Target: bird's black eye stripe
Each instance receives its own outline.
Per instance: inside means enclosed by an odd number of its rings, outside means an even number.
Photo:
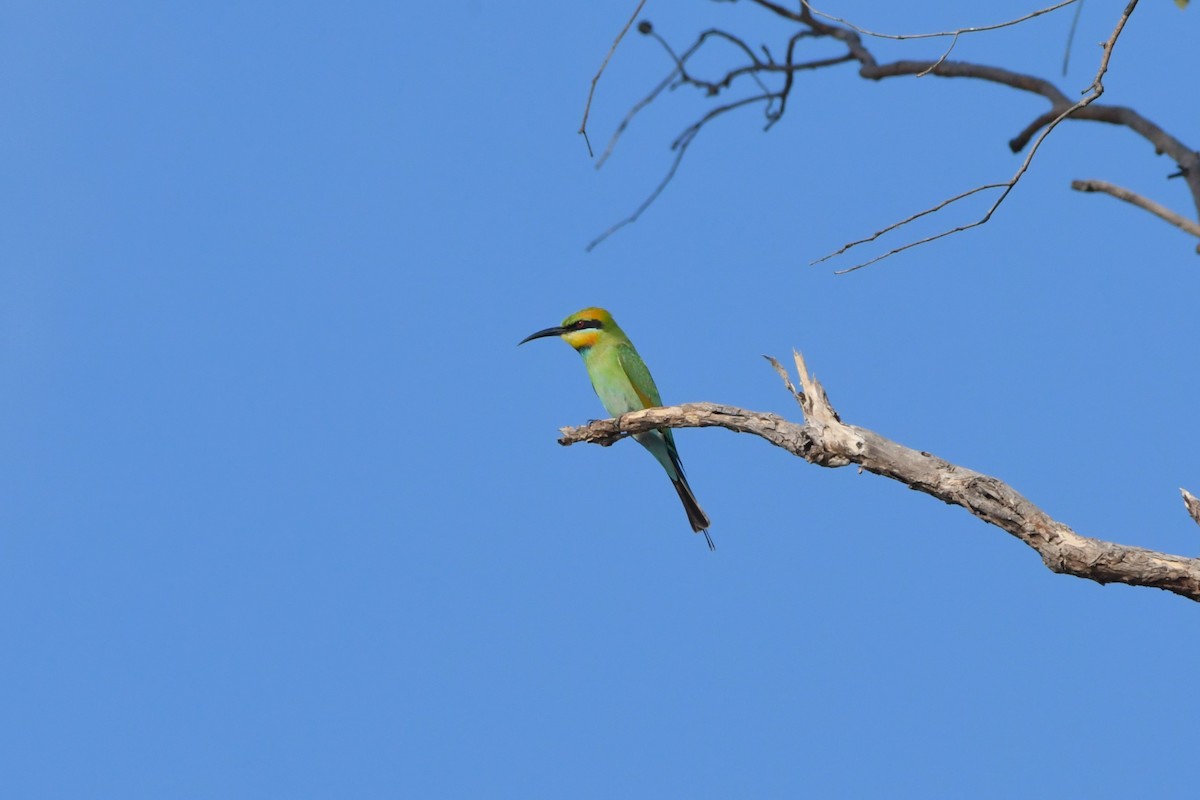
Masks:
[[[599,329],[602,328],[602,322],[597,319],[582,319],[574,322],[570,327],[575,330],[581,330],[591,328]]]

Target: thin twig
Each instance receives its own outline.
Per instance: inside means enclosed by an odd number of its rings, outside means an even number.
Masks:
[[[932,242],[950,235],[984,225],[988,222],[1028,169],[1036,152],[1052,130],[1077,107],[1081,107],[1084,101],[1082,100],[1062,113],[1046,127],[1030,149],[1021,166],[1010,180],[1001,184],[991,184],[981,188],[992,188],[1003,187],[1000,194],[983,216],[977,220],[897,247],[883,254],[845,269],[835,270],[835,274],[847,274],[917,246]],[[935,209],[929,209],[914,216],[914,219]],[[959,198],[972,194],[973,190],[958,196]],[[842,249],[849,250],[851,245]],[[942,203],[943,207],[949,203]]]
[[[944,63],[953,50],[958,41],[958,34],[956,33],[953,37],[950,44],[937,61],[927,68],[916,74],[918,78],[925,76]]]
[[[633,213],[610,227],[590,242],[585,248],[585,252],[590,252],[601,243],[622,228],[635,222],[649,207],[663,191],[673,178],[683,158],[690,140],[677,148],[677,153],[668,171],[658,185]]]
[[[801,0],[801,5],[814,15],[840,24],[860,34],[876,38],[895,40],[908,40],[934,38],[950,36],[956,38],[962,34],[989,31],[1011,26],[1057,10],[1078,1],[1079,0],[1065,0],[1057,4],[1037,10],[1018,18],[990,25],[965,27],[949,31],[913,34],[891,34],[872,31],[856,25],[847,20],[815,9],[807,0]]]
[[[593,96],[598,82],[617,47],[645,5],[646,0],[639,0],[633,13],[613,42],[601,65],[592,80],[581,123],[578,133],[583,135],[590,157],[594,156],[592,150],[586,128]]]
[[[631,108],[612,134],[604,151],[596,162],[596,169],[600,169],[612,153],[618,140],[636,115],[657,98],[660,93],[671,85],[679,73],[677,69],[673,69],[650,93]]]
[[[605,150],[597,161],[595,168],[599,169],[607,160],[612,153],[618,140],[636,115],[657,98],[660,93],[672,85],[676,77],[681,74],[681,65],[687,61],[702,45],[708,36],[706,31],[681,56],[677,57],[668,45],[659,36],[654,37],[660,41],[676,63],[676,67],[645,97],[632,107],[615,130],[610,138]],[[645,21],[643,31],[647,34],[653,34],[653,28]]]
[[[893,230],[909,223],[923,216],[936,212],[957,201],[986,190],[1004,187],[1008,185],[1007,183],[995,183],[976,187],[944,201],[935,206],[926,209],[888,226],[865,238],[848,243],[838,250],[828,254],[814,261],[810,262],[810,266],[823,262],[837,256],[858,245],[868,243]]]
[[[1078,24],[1084,4],[1084,0],[1079,0],[1074,13],[1065,46],[1062,70],[1063,78],[1067,75],[1073,40],[1075,36]]]
[[[709,112],[683,131],[672,144],[672,149],[676,151],[676,155],[667,173],[657,186],[632,214],[611,226],[605,231],[590,242],[585,248],[585,252],[589,252],[620,229],[635,222],[654,202],[672,180],[688,148],[704,125],[716,116],[741,106],[769,99],[773,95],[759,95],[732,102]]]
[[[1092,84],[1081,92],[1082,95],[1093,91],[1093,96],[1084,103],[1085,106],[1101,95],[1104,90],[1102,80],[1108,69],[1109,63],[1117,40],[1137,5],[1140,0],[1130,0],[1118,20],[1112,35],[1102,45],[1103,54],[1100,64]]]

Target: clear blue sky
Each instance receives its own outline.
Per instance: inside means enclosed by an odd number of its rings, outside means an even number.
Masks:
[[[666,402],[713,401],[800,417],[762,355],[802,349],[846,420],[1004,479],[1083,534],[1185,554],[1200,553],[1200,530],[1184,514],[1177,487],[1200,491],[1198,260],[1186,235],[1111,198],[1071,193],[1071,178],[1106,178],[1188,212],[1185,187],[1130,131],[1086,123],[1063,125],[992,224],[844,278],[808,261],[959,190],[1010,175],[1019,162],[1004,146],[1045,104],[1004,88],[926,78],[864,83],[847,67],[802,78],[786,119],[764,136],[757,111],[726,117],[698,138],[676,181],[642,220],[588,254],[583,245],[638,204],[669,165],[668,141],[705,108],[703,97],[678,91],[644,114],[600,173],[575,134],[592,74],[635,3],[55,3],[7,3],[0,35],[0,686],[0,775],[11,798],[874,797],[1184,796],[1193,793],[1200,607],[1173,595],[1052,575],[1024,545],[962,512],[875,476],[815,468],[753,438],[713,429],[677,435],[695,492],[714,521],[715,554],[691,533],[668,481],[638,446],[560,448],[556,428],[603,415],[577,357],[559,341],[515,342],[588,304],[611,308],[654,372]],[[1127,104],[1200,146],[1194,51],[1200,9],[1144,0],[1117,49],[1105,101]],[[1033,3],[843,4],[826,9],[882,31],[911,32],[1002,21]],[[1013,31],[963,39],[954,56],[1058,76],[1070,11]],[[669,65],[654,42],[631,33],[600,83],[590,122],[597,145]],[[707,25],[725,23],[780,51],[781,32],[746,5],[649,3],[645,15],[677,46]],[[1086,4],[1065,89],[1083,89],[1121,4]],[[882,58],[937,56],[939,42],[878,43]]]

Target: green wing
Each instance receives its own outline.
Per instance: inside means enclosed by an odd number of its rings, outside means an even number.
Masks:
[[[617,346],[618,361],[630,383],[644,407],[658,407],[662,405],[660,394],[648,369],[633,347],[625,342]],[[662,435],[666,445],[666,457],[675,468],[678,475],[682,477],[683,471],[675,444],[672,430],[667,428],[656,431]],[[656,448],[647,444],[653,453]]]
[[[660,395],[649,371],[640,357],[632,346],[626,343],[617,344],[618,361],[644,407],[654,407],[662,405]]]
[[[698,504],[687,482],[674,440],[671,428],[662,428],[635,435],[635,439],[648,450],[665,469],[687,511],[689,521],[694,532],[704,531],[711,550],[713,544],[706,530],[710,525],[710,521]],[[643,407],[660,407],[662,403],[658,390],[646,366],[631,344],[626,341],[615,346],[617,362],[627,379],[627,384],[633,391]]]

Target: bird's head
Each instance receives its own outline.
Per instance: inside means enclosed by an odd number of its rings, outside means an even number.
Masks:
[[[577,351],[584,350],[592,346],[607,332],[615,329],[615,323],[611,315],[604,309],[592,307],[581,310],[567,317],[560,326],[540,330],[526,337],[519,344],[543,337],[560,336]]]

